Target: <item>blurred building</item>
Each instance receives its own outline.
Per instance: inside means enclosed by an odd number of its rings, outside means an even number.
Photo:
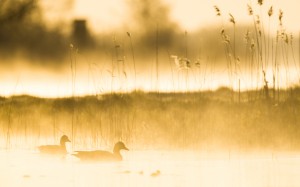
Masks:
[[[83,48],[92,47],[93,43],[93,41],[89,31],[87,27],[87,21],[84,19],[77,19],[73,21],[72,30],[72,42],[79,48]]]

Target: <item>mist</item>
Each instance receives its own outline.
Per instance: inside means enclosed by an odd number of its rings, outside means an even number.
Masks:
[[[135,88],[143,90],[153,90],[157,89],[169,91],[174,90],[180,91],[188,89],[198,90],[203,89],[216,89],[221,86],[228,86],[237,89],[237,83],[232,83],[233,79],[243,81],[241,85],[243,89],[251,87],[249,82],[250,78],[250,68],[255,68],[258,74],[253,82],[258,82],[256,87],[262,87],[264,83],[263,72],[260,68],[259,61],[259,47],[264,40],[265,45],[261,47],[266,57],[271,56],[265,63],[266,81],[271,82],[274,71],[274,59],[278,58],[281,63],[283,73],[277,76],[285,77],[279,84],[289,86],[298,83],[299,76],[296,72],[299,68],[296,51],[299,47],[297,43],[297,36],[293,36],[287,31],[282,31],[279,36],[268,32],[267,28],[263,30],[264,35],[257,40],[257,32],[251,23],[239,23],[233,28],[233,24],[206,25],[192,31],[186,30],[175,20],[171,18],[169,5],[160,0],[148,1],[126,0],[128,19],[118,27],[108,30],[100,28],[94,31],[95,25],[91,25],[89,18],[80,18],[71,16],[75,1],[65,1],[54,6],[51,2],[42,3],[32,0],[12,2],[5,0],[0,3],[0,48],[1,62],[3,74],[18,77],[26,72],[45,72],[43,79],[52,79],[56,73],[56,79],[63,77],[64,81],[62,88],[71,82],[70,64],[76,63],[76,72],[77,89],[86,82],[94,81],[76,93],[82,93],[84,89],[89,90],[86,94],[104,92],[110,90],[131,90]],[[183,69],[176,64],[172,56],[189,60],[188,70]],[[259,45],[255,44],[256,49],[251,49],[251,43],[259,41]],[[61,19],[49,19],[64,14]],[[22,82],[29,82],[25,77],[21,77]],[[20,91],[16,93],[26,93],[26,91]],[[285,43],[287,37],[290,42]],[[17,82],[14,77],[13,84]],[[50,11],[49,7],[55,7]],[[142,81],[135,80],[145,80],[147,84]]]
[[[299,186],[299,176],[300,116],[300,38],[287,30],[281,12],[276,9],[277,17],[271,20],[271,14],[260,0],[254,3],[249,22],[239,22],[239,17],[221,13],[217,7],[211,7],[211,12],[216,14],[216,22],[199,24],[198,28],[190,30],[172,16],[174,6],[163,0],[122,0],[122,12],[115,12],[115,7],[109,8],[106,0],[94,4],[108,10],[119,23],[116,27],[95,22],[95,18],[74,13],[78,5],[79,0],[65,0],[56,2],[49,0],[0,0],[0,184],[7,186],[192,186]],[[88,11],[87,1],[81,2],[82,10]],[[106,23],[115,21],[104,16]],[[197,12],[197,16],[207,16],[202,12]]]
[[[130,18],[118,28],[113,30],[101,32],[101,28],[97,32],[92,30],[88,19],[77,18],[62,20],[56,24],[46,19],[47,9],[36,1],[30,0],[13,2],[5,0],[0,3],[1,14],[0,16],[1,30],[0,37],[1,41],[0,48],[2,58],[11,59],[19,55],[23,56],[30,60],[29,64],[44,65],[53,65],[58,67],[69,63],[69,47],[71,43],[82,53],[87,54],[87,56],[110,57],[114,55],[116,46],[119,46],[124,55],[129,59],[131,58],[130,40],[132,40],[134,54],[138,57],[137,63],[142,64],[142,61],[147,61],[155,58],[157,48],[159,54],[162,59],[160,63],[164,66],[167,62],[169,55],[186,56],[192,60],[195,60],[204,54],[212,58],[221,59],[217,61],[220,62],[224,56],[224,49],[220,33],[224,26],[212,25],[208,25],[191,32],[181,27],[176,21],[171,19],[169,6],[160,0],[150,1],[143,1],[127,0],[128,12]],[[244,35],[251,29],[251,25],[241,24],[237,25],[236,41],[236,45],[241,46],[246,46]],[[64,1],[54,10],[57,10],[57,15],[70,12],[73,7],[74,1]],[[232,41],[233,35],[233,30],[229,24],[225,28]],[[237,52],[242,57],[244,56],[243,47],[239,47]],[[298,39],[294,37],[295,42]],[[64,16],[68,18],[71,16]]]

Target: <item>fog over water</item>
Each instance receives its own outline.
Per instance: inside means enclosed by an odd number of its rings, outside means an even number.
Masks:
[[[22,186],[26,187],[39,186],[74,186],[79,187],[87,186],[145,186],[149,187],[160,186],[202,186],[206,187],[213,186],[227,187],[234,186],[256,186],[260,187],[269,186],[299,186],[298,176],[299,160],[292,155],[286,155],[272,159],[267,156],[253,156],[249,155],[243,158],[234,156],[229,160],[226,156],[214,156],[205,153],[195,154],[188,152],[183,153],[181,152],[159,153],[152,151],[137,151],[126,155],[126,160],[121,163],[95,163],[83,164],[69,157],[65,160],[41,157],[37,154],[32,152],[21,152],[6,154],[0,151],[0,162],[2,166],[0,169],[1,174],[0,178],[3,186]],[[23,158],[17,156],[21,154]]]
[[[182,21],[176,19],[174,12],[178,11],[178,5],[158,0],[152,1],[141,1],[129,0],[121,3],[116,1],[98,6],[110,7],[111,12],[107,11],[107,20],[113,16],[109,14],[116,13],[120,23],[110,28],[102,22],[95,22],[96,14],[83,12],[88,5],[80,1],[64,1],[56,5],[50,1],[40,2],[29,0],[14,5],[6,0],[1,2],[1,13],[0,17],[1,27],[0,37],[2,41],[0,45],[2,80],[2,95],[19,94],[29,94],[50,97],[72,95],[72,84],[75,84],[75,94],[80,95],[116,91],[130,91],[136,89],[147,90],[178,91],[212,89],[222,86],[245,89],[255,89],[264,86],[263,69],[270,86],[275,75],[279,87],[295,86],[299,81],[299,49],[297,32],[286,30],[290,28],[288,13],[283,15],[283,27],[280,27],[278,18],[279,6],[274,6],[274,14],[269,21],[267,12],[271,3],[265,3],[262,9],[255,3],[251,4],[256,15],[260,15],[262,23],[259,27],[263,34],[260,39],[256,41],[257,31],[250,15],[247,20],[247,4],[244,5],[243,15],[236,17],[235,33],[226,11],[235,11],[219,2],[215,2],[223,12],[221,17],[217,17],[213,6],[210,7],[209,19],[215,19],[210,24],[202,25],[190,30],[183,27]],[[188,59],[190,63],[187,69],[178,66],[172,56]],[[230,45],[225,44],[221,34],[222,27],[230,40]],[[259,45],[255,44],[256,49],[251,52],[250,43],[258,41]],[[285,32],[276,41],[276,34],[277,30]],[[263,66],[260,65],[260,49],[262,53]],[[235,45],[234,52],[226,51],[229,46],[232,50]],[[289,43],[285,43],[285,37],[290,38]],[[249,40],[244,39],[247,32]],[[267,26],[270,22],[271,30]],[[265,14],[260,13],[265,10]]]
[[[208,187],[257,186],[299,186],[300,148],[300,36],[298,0],[273,0],[268,1],[208,0],[67,0],[54,1],[50,0],[0,0],[0,187],[29,186],[177,186],[181,187],[200,186]],[[121,141],[125,144],[121,151],[113,146]],[[42,154],[44,149],[51,155]],[[95,160],[90,163],[83,158]]]

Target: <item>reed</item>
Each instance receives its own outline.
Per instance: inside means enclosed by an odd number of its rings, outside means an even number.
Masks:
[[[11,106],[13,99],[12,97],[8,108],[7,115],[7,125],[6,140],[6,150],[9,150],[11,147],[11,128],[12,128],[11,120],[12,116],[11,118],[12,107]]]
[[[285,70],[285,85],[289,86],[291,82],[290,77],[291,60],[288,56],[292,56],[293,65],[297,70],[297,76],[300,77],[300,68],[299,71],[296,62],[293,40],[292,34],[288,35],[283,26],[283,12],[280,8],[278,18],[279,24],[277,32],[277,36],[273,39],[271,32],[271,26],[273,14],[273,6],[268,7],[266,15],[264,12],[264,0],[259,0],[257,1],[259,13],[256,13],[251,4],[247,4],[248,15],[252,17],[254,34],[250,35],[249,29],[246,34],[246,46],[245,55],[240,59],[237,53],[236,46],[236,41],[238,41],[236,37],[236,18],[229,12],[229,21],[232,25],[233,29],[232,40],[225,30],[222,23],[221,37],[224,45],[225,57],[227,64],[228,75],[230,83],[233,89],[238,84],[238,91],[242,83],[240,75],[242,66],[246,69],[246,74],[249,66],[250,78],[250,83],[252,90],[255,86],[253,84],[254,80],[256,80],[256,92],[259,97],[259,93],[261,82],[263,85],[262,90],[265,99],[270,99],[269,76],[268,76],[270,67],[272,71],[273,93],[273,97],[275,101],[275,91],[277,86],[278,96],[279,94],[280,82],[280,70],[283,66]],[[218,6],[213,6],[217,16],[221,17],[221,12]],[[264,15],[268,20],[267,33],[264,24]],[[254,78],[254,74],[256,74],[256,78]],[[249,97],[252,101],[252,96]],[[240,62],[247,62],[244,64]],[[240,92],[239,94],[239,101],[240,99]],[[300,39],[299,41],[299,47],[300,45]],[[300,49],[299,51],[299,57],[300,55]],[[269,62],[272,62],[270,66]]]
[[[168,49],[167,51],[168,57],[169,61],[168,59],[169,63],[171,72],[172,83],[173,87],[173,92],[176,92],[175,83],[174,79],[174,75],[173,64],[172,66],[173,62],[172,64],[172,58],[170,53]]]
[[[73,44],[70,44],[70,50],[69,54],[70,60],[71,80],[71,82],[72,88],[71,86],[72,94],[72,108],[71,125],[71,140],[72,148],[74,147],[75,139],[75,132],[76,120],[76,116],[75,112],[76,112],[75,104],[76,86],[75,88],[76,82],[76,76],[77,60],[78,48],[75,48]]]
[[[271,33],[270,32],[271,18],[273,14],[273,6],[271,6],[268,11],[268,33],[267,46],[266,59],[267,65],[270,59],[270,40],[272,41]]]
[[[298,74],[297,78],[300,79],[300,69],[297,64],[295,56],[294,48],[294,44],[293,42],[294,38],[292,33],[291,33],[289,38],[290,38],[289,42],[290,46],[289,44],[291,50],[293,61],[295,70],[297,71],[297,76]]]
[[[226,34],[224,27],[222,26],[221,32],[220,32],[223,44],[224,44],[225,56],[227,62],[227,66],[229,81],[231,85],[232,90],[234,89],[234,87],[236,79],[237,77],[237,82],[238,88],[239,90],[240,83],[240,79],[238,73],[239,58],[237,57],[236,50],[236,21],[234,17],[230,12],[229,14],[229,22],[232,23],[233,27],[233,41],[231,41],[230,36]],[[216,13],[217,16],[221,16],[221,12],[219,8],[216,6],[214,6]],[[234,102],[234,95],[232,91],[231,97],[232,102]]]
[[[155,55],[156,59],[155,57],[156,61],[155,59],[156,75],[156,91],[159,92],[159,56],[158,58],[159,52],[159,26],[157,22],[156,27],[156,38],[155,42],[156,40],[155,51]]]
[[[207,150],[211,148],[230,147],[232,151],[240,146],[246,149],[265,148],[269,146],[284,146],[280,142],[286,145],[290,145],[292,139],[298,147],[300,144],[298,127],[293,124],[300,118],[295,111],[299,110],[299,88],[294,90],[294,97],[287,100],[281,99],[276,108],[268,102],[261,100],[250,102],[232,103],[229,98],[230,92],[227,88],[215,91],[180,93],[152,93],[134,92],[126,94],[106,94],[100,99],[95,96],[77,97],[76,107],[81,114],[77,114],[76,137],[76,143],[73,149],[88,149],[106,146],[117,140],[128,140],[133,147],[144,149],[150,148],[183,149],[197,149]],[[71,98],[53,99],[32,98],[24,96],[12,99],[15,101],[10,103],[10,98],[5,99],[0,108],[0,115],[8,115],[4,112],[11,108],[11,148],[28,147],[33,149],[42,142],[52,140],[53,107],[56,111],[56,130],[63,129],[67,135],[72,113]],[[41,138],[36,141],[25,141],[27,137],[37,137],[40,132]],[[7,125],[7,118],[0,118],[0,125]],[[241,92],[241,99],[249,93]],[[7,128],[0,128],[1,132],[6,132]],[[285,90],[281,90],[281,95],[287,94]],[[25,122],[27,133],[23,132]],[[264,138],[258,135],[264,133]],[[61,130],[56,132],[60,134]],[[30,104],[31,108],[27,109]]]
[[[191,67],[191,63],[189,59],[188,58],[188,32],[186,31],[184,32],[185,44],[185,78],[186,88],[186,92],[188,92],[189,88],[188,84],[189,80],[189,70]]]
[[[133,45],[132,40],[131,33],[127,32],[127,36],[129,37],[130,43],[130,47],[132,56],[134,71],[134,82],[135,92],[136,90],[136,67],[135,58]]]

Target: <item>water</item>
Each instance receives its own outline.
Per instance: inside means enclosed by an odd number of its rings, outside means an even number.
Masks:
[[[22,186],[26,187],[39,186],[72,186],[76,187],[95,186],[144,186],[148,187],[167,186],[179,186],[226,187],[267,187],[265,186],[285,187],[300,186],[300,155],[294,154],[254,154],[250,155],[242,154],[212,154],[184,151],[180,152],[172,151],[135,151],[123,152],[124,157],[124,161],[115,163],[83,163],[70,155],[65,158],[44,157],[36,152],[30,151],[14,151],[12,152],[0,151],[0,186],[7,187],[11,187]]]

